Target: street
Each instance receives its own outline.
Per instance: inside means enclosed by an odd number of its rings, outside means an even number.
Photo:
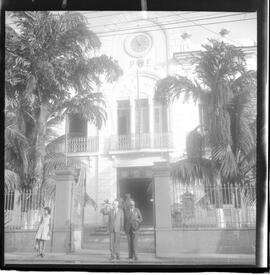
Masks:
[[[108,265],[112,264],[123,265],[173,265],[255,265],[255,256],[247,254],[237,254],[233,255],[227,254],[216,254],[198,255],[190,254],[184,255],[180,258],[157,258],[154,254],[148,253],[140,253],[138,262],[130,262],[127,258],[127,253],[122,253],[120,256],[120,261],[115,261],[113,262],[109,260],[109,251],[84,249],[73,253],[47,253],[44,258],[38,257],[33,253],[21,253],[17,252],[11,253],[5,253],[5,264],[70,264],[83,265],[87,264],[96,265],[101,265],[105,264]]]

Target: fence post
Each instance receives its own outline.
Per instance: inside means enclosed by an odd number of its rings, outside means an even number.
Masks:
[[[75,180],[75,172],[72,170],[56,170],[55,174],[56,187],[55,202],[53,234],[53,239],[53,243],[52,252],[70,252],[72,245],[71,219],[72,203],[72,186]]]
[[[12,226],[20,226],[21,224],[21,208],[20,197],[20,193],[19,191],[15,189],[14,192],[14,208],[13,213]]]
[[[220,176],[219,174],[216,178],[216,183],[217,183],[215,187],[215,200],[217,217],[218,227],[221,228],[225,228],[226,226],[225,216],[224,212],[223,203],[223,198],[221,180]]]
[[[169,239],[171,235],[172,228],[171,207],[170,184],[170,175],[169,166],[168,162],[164,161],[165,162],[155,162],[153,168],[154,179],[155,207],[155,219],[156,241],[156,256],[164,256],[170,249],[170,241]]]

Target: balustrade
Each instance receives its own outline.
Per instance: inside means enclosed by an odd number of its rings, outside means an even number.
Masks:
[[[66,141],[64,136],[63,136],[49,145],[47,149],[51,152],[58,153],[65,153],[66,151],[66,143],[67,141],[68,148],[67,152],[70,153],[74,153],[93,152],[97,152],[98,150],[98,137],[68,137]]]
[[[171,133],[164,133],[156,134],[152,135],[148,133],[140,133],[142,134],[123,135],[115,136],[111,137],[111,141],[110,148],[112,150],[117,150],[122,151],[129,150],[133,150],[145,148],[167,148],[172,147]]]
[[[126,135],[112,136],[110,139],[110,150],[114,150],[121,151],[152,148],[154,149],[163,148],[172,148],[172,137],[170,133],[159,133],[151,135],[150,133],[136,133],[138,134]],[[68,137],[66,141],[65,136],[63,136],[48,145],[48,151],[56,153],[66,153],[66,142],[67,144],[67,152],[70,153],[98,152],[98,137]]]

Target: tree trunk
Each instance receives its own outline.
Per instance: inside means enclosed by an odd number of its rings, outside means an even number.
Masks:
[[[47,120],[48,112],[47,107],[45,104],[41,104],[40,109],[39,115],[37,120],[36,131],[37,135],[36,140],[35,154],[34,173],[34,186],[40,187],[43,181],[43,176],[44,160],[46,152],[45,149],[46,148],[45,144],[46,138]]]

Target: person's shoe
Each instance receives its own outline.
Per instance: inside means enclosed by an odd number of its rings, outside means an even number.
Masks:
[[[45,255],[43,253],[39,255],[42,257],[43,259]]]
[[[114,256],[110,256],[110,261],[113,261],[114,260]]]
[[[138,261],[138,257],[136,255],[134,258],[134,261]]]

